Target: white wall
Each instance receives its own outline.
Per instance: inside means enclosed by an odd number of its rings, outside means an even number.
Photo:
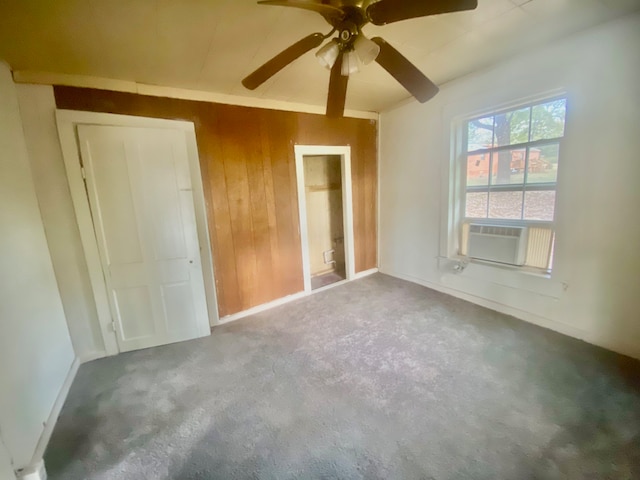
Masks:
[[[0,431],[0,480],[15,480],[15,477],[8,452],[2,440],[1,433]]]
[[[101,334],[87,267],[71,197],[55,121],[55,103],[53,87],[42,85],[16,85],[23,127],[36,191],[46,235],[68,325],[76,355],[84,361],[105,355],[105,349]]]
[[[581,33],[444,86],[438,96],[424,105],[414,102],[381,114],[380,209],[380,268],[383,272],[414,281],[612,349],[640,358],[640,226],[638,210],[640,206],[640,54],[640,15],[636,14]],[[566,89],[569,103],[566,138],[559,171],[557,217],[557,244],[554,269],[551,280],[472,263],[461,275],[453,273],[452,262],[436,259],[447,250],[447,206],[452,193],[450,173],[451,143],[451,125],[455,118],[542,93]]]
[[[16,90],[8,66],[0,62],[0,229],[2,233],[0,237],[0,432],[15,469],[30,463],[40,437],[74,359],[74,354],[53,269],[34,188],[21,122]]]

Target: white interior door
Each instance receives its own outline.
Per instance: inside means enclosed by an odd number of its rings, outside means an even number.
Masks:
[[[210,333],[197,232],[185,134],[177,130],[146,128],[78,125],[78,134],[90,205],[116,333],[121,351],[130,351],[205,336]]]

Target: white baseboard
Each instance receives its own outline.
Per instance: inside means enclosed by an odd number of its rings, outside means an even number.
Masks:
[[[366,277],[374,274],[379,272],[379,268],[372,268],[374,269],[367,270],[362,272],[356,273],[354,277],[353,278],[354,280]]]
[[[95,352],[91,352],[84,354],[81,356],[79,358],[80,365],[95,360],[102,358],[104,358],[108,356],[106,352],[107,351],[99,351]]]
[[[351,281],[360,279],[378,272],[377,268],[357,273],[354,276],[351,280],[338,282],[334,284],[311,291],[304,291],[279,299],[233,314],[222,317],[216,325],[221,325],[259,313],[263,312],[313,294],[347,283]]]
[[[568,325],[553,321],[526,311],[522,310],[503,304],[481,297],[477,296],[439,284],[421,279],[413,276],[385,270],[381,273],[397,278],[421,285],[436,291],[441,292],[504,314],[553,330],[566,335],[581,339],[586,332]]]
[[[587,331],[516,308],[435,283],[413,276],[385,270],[381,270],[381,273],[397,278],[421,285],[430,289],[456,297],[498,312],[506,314],[536,325],[586,342],[630,357],[640,359],[640,351],[637,346],[628,344],[622,340],[605,338],[591,332]]]
[[[221,325],[262,312],[299,299],[308,295],[308,292],[300,292],[261,305],[233,314],[221,318],[217,324],[217,325]]]
[[[76,375],[81,362],[77,356],[71,365],[67,375],[45,424],[44,429],[41,435],[32,458],[31,465],[37,465],[42,461],[44,453],[51,437],[54,428],[61,410],[65,402],[71,386]]]
[[[47,474],[43,460],[41,460],[37,463],[29,466],[29,467],[22,469],[17,472],[16,480],[47,480]]]

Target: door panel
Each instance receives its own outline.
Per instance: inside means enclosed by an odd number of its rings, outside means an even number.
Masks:
[[[152,208],[147,209],[151,216],[152,240],[156,257],[159,260],[178,259],[187,257],[183,230],[176,230],[174,225],[182,225],[183,221],[181,216],[180,191],[173,155],[164,154],[167,150],[171,152],[172,145],[168,140],[156,145],[144,145],[141,157],[142,167],[145,177],[144,184],[146,201],[150,203]],[[191,186],[188,184],[181,188],[190,190]]]
[[[138,263],[143,261],[142,253],[130,183],[129,172],[124,142],[109,142],[99,138],[91,144],[91,159],[84,164],[90,164],[93,175],[95,194],[95,204],[94,215],[96,212],[102,225],[103,243],[108,262],[119,265],[124,264]]]
[[[187,282],[173,284],[166,284],[162,286],[162,294],[164,310],[166,314],[167,323],[166,327],[169,332],[174,333],[184,332],[185,318],[195,319],[195,314],[193,302],[190,302],[190,284]]]
[[[156,331],[150,293],[149,288],[142,286],[143,287],[121,288],[114,289],[114,298],[118,316],[121,326],[121,336],[124,341],[133,340],[150,337],[155,335]]]
[[[208,321],[187,152],[184,133],[176,130],[102,126],[78,126],[78,132],[86,175],[88,193],[120,349],[126,351],[180,341],[209,334]]]

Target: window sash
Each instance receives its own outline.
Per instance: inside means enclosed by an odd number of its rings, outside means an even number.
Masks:
[[[462,223],[470,223],[486,225],[503,226],[532,226],[547,227],[555,230],[555,221],[541,220],[511,219],[478,218],[472,217],[462,217]]]
[[[494,218],[489,216],[489,199],[487,199],[487,206],[486,217],[468,217],[466,211],[467,195],[471,193],[514,192],[522,192],[521,214],[524,218],[525,202],[525,196],[527,192],[546,191],[557,191],[557,182],[536,182],[528,183],[530,164],[530,150],[534,148],[556,145],[561,150],[563,137],[549,138],[515,144],[474,150],[461,154],[461,160],[464,165],[464,171],[466,171],[469,157],[476,155],[489,155],[489,165],[487,185],[467,185],[468,177],[464,175],[463,201],[461,205],[462,219],[475,221],[484,220],[498,224],[505,224],[509,221],[519,222],[519,225],[531,225],[537,221],[528,220],[523,218],[519,219],[512,219]],[[524,161],[525,159],[523,180],[521,183],[505,184],[492,184],[494,159],[499,153],[514,150],[525,150]],[[539,224],[553,224],[553,222],[543,221]],[[468,130],[468,121],[465,125],[465,130]]]
[[[537,220],[524,218],[525,216],[526,200],[525,196],[527,192],[538,191],[550,191],[557,192],[556,188],[551,188],[541,189],[537,188],[525,189],[520,188],[518,189],[511,189],[499,190],[493,189],[481,190],[478,193],[487,193],[486,216],[480,217],[471,217],[467,215],[467,202],[466,193],[476,193],[467,191],[465,194],[464,203],[462,204],[463,214],[462,218],[466,220],[485,220],[498,224],[502,224],[509,221],[520,222],[519,225],[528,225],[534,222],[540,222],[550,224],[554,223],[555,220],[555,210],[553,215],[554,220]],[[501,192],[506,192],[513,192],[522,193],[522,197],[520,205],[520,214],[521,218],[517,219],[511,218],[499,218],[488,216],[491,208],[490,197],[490,193]]]
[[[468,148],[467,136],[469,123],[470,123],[489,117],[494,117],[494,122],[493,126],[495,130],[495,117],[499,115],[511,113],[526,108],[530,108],[531,110],[529,121],[529,141],[523,144],[545,141],[558,140],[564,138],[564,135],[553,139],[543,139],[532,141],[531,138],[531,132],[533,121],[533,109],[538,106],[561,100],[568,102],[566,94],[562,94],[530,103],[525,103],[501,109],[491,111],[470,118],[465,121],[464,139],[464,143]],[[497,149],[502,147],[496,147],[492,145],[491,149]],[[469,151],[466,153],[474,153],[477,151]],[[565,135],[566,133],[566,124],[565,126]],[[496,133],[493,130],[493,135]],[[513,147],[511,146],[503,146],[506,147]]]
[[[559,154],[562,150],[562,143],[564,136],[552,139],[548,139],[505,146],[476,150],[462,154],[460,161],[463,165],[463,171],[466,171],[468,159],[473,156],[480,155],[488,155],[489,162],[488,173],[488,185],[467,185],[468,175],[463,175],[465,188],[468,191],[484,191],[476,188],[493,189],[501,189],[505,187],[519,186],[524,185],[528,186],[539,185],[547,189],[552,185],[556,186],[557,182],[528,182],[530,163],[530,150],[533,148],[557,145]],[[525,156],[524,177],[522,183],[508,184],[492,184],[494,157],[498,153],[515,150],[525,150]]]
[[[550,182],[548,183],[524,183],[514,184],[492,185],[486,186],[482,185],[478,186],[472,186],[466,187],[466,193],[479,193],[501,191],[501,192],[510,191],[515,191],[519,192],[526,191],[552,191],[557,189],[557,182]]]
[[[480,149],[472,150],[466,152],[466,156],[499,152],[503,151],[530,148],[534,148],[540,146],[544,146],[547,144],[560,144],[564,137],[555,137],[553,138],[543,139],[532,141],[494,147],[489,147]]]

